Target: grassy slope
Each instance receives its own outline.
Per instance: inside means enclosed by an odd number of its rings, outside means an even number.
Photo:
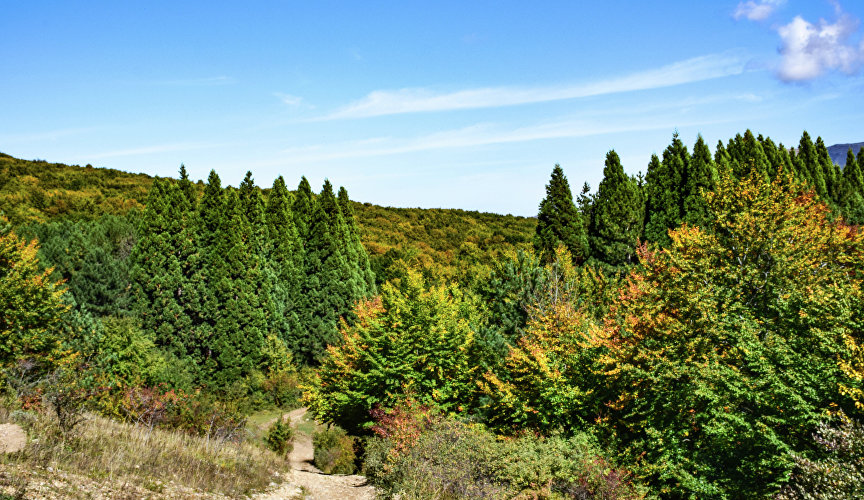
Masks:
[[[355,203],[354,207],[361,230],[363,241],[373,262],[383,266],[392,257],[414,257],[424,264],[453,269],[458,259],[486,261],[499,252],[529,245],[534,231],[535,219],[451,209],[431,209],[383,207],[367,203]],[[133,209],[142,209],[153,178],[145,174],[133,174],[112,169],[72,166],[42,161],[22,160],[0,153],[0,209],[14,225],[42,222],[58,218],[88,219],[104,214],[122,215]],[[200,182],[197,189],[204,189]]]

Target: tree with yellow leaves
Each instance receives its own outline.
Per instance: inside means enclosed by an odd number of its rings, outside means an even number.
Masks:
[[[38,246],[36,241],[26,241],[17,236],[11,229],[6,218],[0,215],[0,368],[4,368],[19,360],[27,358],[46,358],[59,347],[59,326],[62,314],[68,309],[61,299],[64,289],[50,279],[51,270],[40,270],[37,257]]]
[[[621,445],[626,455],[640,457],[641,472],[664,493],[716,498],[757,497],[777,492],[792,470],[791,453],[807,453],[811,433],[828,412],[838,408],[855,415],[854,400],[843,394],[860,395],[861,379],[855,377],[854,354],[861,342],[861,296],[864,235],[828,217],[830,209],[799,185],[781,178],[771,183],[758,174],[738,181],[722,177],[715,192],[706,196],[711,221],[705,229],[685,226],[670,232],[671,244],[665,249],[640,249],[641,268],[633,271],[606,323],[601,345],[606,349],[600,368],[614,396],[608,401],[610,438]]]

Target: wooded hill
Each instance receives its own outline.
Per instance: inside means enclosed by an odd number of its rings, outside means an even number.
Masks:
[[[370,256],[370,263],[380,284],[387,279],[386,268],[394,261],[400,259],[413,260],[425,267],[437,267],[445,276],[457,273],[457,261],[491,262],[499,252],[529,247],[537,220],[530,218],[452,209],[429,209],[384,207],[367,203],[351,202],[360,230],[361,239]],[[17,227],[59,220],[91,220],[107,215],[135,217],[143,209],[154,178],[145,174],[135,174],[113,169],[74,166],[37,160],[24,160],[0,153],[0,211]],[[199,198],[205,188],[202,180],[192,185]],[[265,188],[262,192],[266,198],[270,190]]]

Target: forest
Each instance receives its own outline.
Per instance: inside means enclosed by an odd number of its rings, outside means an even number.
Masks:
[[[844,164],[835,165],[823,140],[804,133],[793,148],[747,130],[711,148],[700,136],[690,149],[675,133],[661,154],[650,157],[644,174],[628,175],[615,151],[608,151],[597,190],[585,183],[574,193],[561,165],[554,165],[536,219],[442,209],[397,209],[355,202],[328,180],[315,191],[304,176],[293,191],[282,177],[260,188],[249,171],[237,187],[225,186],[214,170],[205,182],[193,182],[182,165],[177,179],[0,157],[0,415],[73,449],[85,440],[75,434],[88,415],[247,447],[242,429],[257,413],[306,407],[328,429],[316,435],[316,454],[332,473],[362,473],[384,498],[853,498],[864,495],[864,335],[862,289],[864,282],[864,149],[848,150]],[[258,445],[283,456],[292,436],[279,422]],[[60,452],[33,445],[9,460],[43,466]],[[261,488],[257,483],[225,490],[239,497]]]

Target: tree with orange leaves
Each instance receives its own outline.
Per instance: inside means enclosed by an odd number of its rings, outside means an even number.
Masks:
[[[67,308],[60,298],[65,290],[50,279],[51,270],[40,270],[37,257],[38,246],[36,240],[28,242],[19,238],[9,225],[6,217],[0,216],[0,368],[5,368],[16,361],[27,358],[44,358],[58,349],[61,316]]]
[[[719,498],[757,497],[775,493],[792,471],[791,453],[807,453],[810,433],[829,411],[840,409],[853,416],[856,412],[853,396],[861,395],[860,365],[854,357],[862,339],[861,291],[864,235],[828,218],[829,209],[813,195],[785,178],[771,183],[756,174],[738,181],[722,177],[715,192],[706,195],[711,222],[703,229],[685,226],[670,232],[671,242],[667,249],[640,249],[641,267],[633,271],[598,340],[606,353],[600,358],[605,378],[614,395],[608,402],[610,438],[624,449],[625,455],[641,457],[640,471],[665,494]]]

